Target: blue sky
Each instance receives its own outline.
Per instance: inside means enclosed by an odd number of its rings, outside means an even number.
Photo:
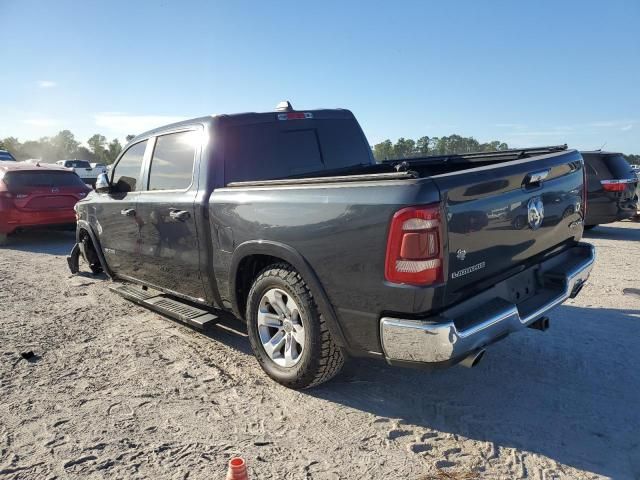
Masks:
[[[486,140],[499,139],[517,146],[566,143],[576,148],[605,148],[640,154],[640,1],[408,1],[378,2],[320,1],[208,2],[159,0],[154,2],[0,0],[2,74],[0,78],[0,137],[16,136],[23,140],[54,134],[61,129],[70,129],[83,141],[96,132],[119,138],[179,119],[215,113],[272,110],[278,101],[290,98],[295,108],[345,107],[355,112],[372,144],[387,138],[437,136],[456,133]]]

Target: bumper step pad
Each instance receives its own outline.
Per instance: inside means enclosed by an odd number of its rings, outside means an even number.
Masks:
[[[136,285],[126,284],[115,284],[109,287],[112,291],[131,301],[199,329],[203,329],[207,326],[217,322],[218,317],[204,309],[198,308],[174,298],[168,296],[156,290],[150,289],[144,289]]]

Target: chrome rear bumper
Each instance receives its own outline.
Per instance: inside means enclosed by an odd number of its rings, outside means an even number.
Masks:
[[[518,279],[507,279],[488,290],[445,311],[438,316],[420,320],[385,317],[380,320],[380,332],[383,351],[387,360],[391,363],[397,362],[439,364],[455,364],[471,352],[494,342],[510,333],[524,328],[567,299],[576,296],[589,276],[595,257],[595,251],[592,245],[581,243],[576,246],[529,269],[522,274],[535,275],[541,282],[535,295],[520,303],[513,303],[504,297],[510,283]]]

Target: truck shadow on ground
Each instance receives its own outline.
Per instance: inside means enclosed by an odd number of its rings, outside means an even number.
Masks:
[[[331,382],[305,393],[337,404],[364,411],[400,423],[401,429],[418,435],[433,430],[493,443],[498,447],[516,448],[543,455],[570,466],[615,478],[636,478],[640,473],[640,443],[637,437],[640,415],[637,405],[640,395],[640,375],[635,367],[640,359],[637,339],[640,335],[640,310],[595,309],[564,306],[555,312],[551,330],[546,333],[527,330],[489,348],[484,360],[474,369],[459,367],[433,371],[391,368],[379,361],[351,360],[341,375]],[[607,331],[628,332],[619,336],[606,335]]]
[[[67,230],[62,230],[44,229],[42,230],[31,230],[17,233],[10,235],[7,244],[0,247],[0,251],[4,249],[27,252],[54,255],[68,255],[75,241],[75,231]]]
[[[613,226],[618,224],[618,223],[611,225],[600,225],[590,230],[584,230],[584,236],[585,240],[594,239],[629,240],[640,240],[640,229],[636,228]],[[628,224],[630,222],[624,222]]]

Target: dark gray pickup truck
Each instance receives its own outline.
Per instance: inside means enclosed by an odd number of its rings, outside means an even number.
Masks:
[[[129,299],[200,328],[229,311],[245,321],[253,351],[268,376],[289,387],[304,388],[326,381],[338,372],[346,355],[382,358],[391,364],[425,366],[476,365],[488,345],[524,327],[547,328],[547,311],[577,294],[587,279],[595,257],[592,246],[580,242],[585,211],[584,168],[581,154],[564,146],[376,163],[366,138],[352,113],[344,109],[296,111],[287,102],[274,112],[208,116],[159,128],[134,138],[107,174],[99,176],[95,192],[77,204],[77,243],[67,261],[75,273],[81,255],[92,269],[124,282],[111,287]]]

